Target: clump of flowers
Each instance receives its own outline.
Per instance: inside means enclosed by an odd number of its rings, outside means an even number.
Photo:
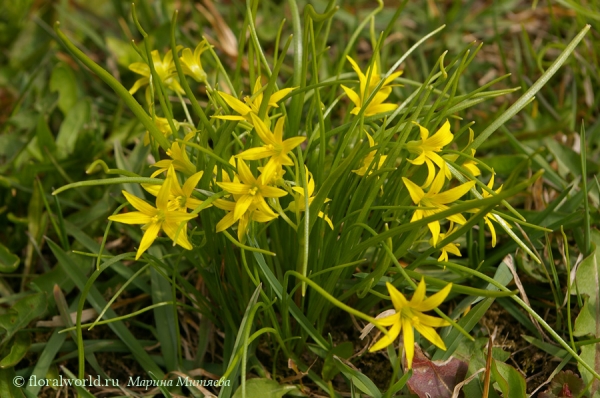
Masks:
[[[446,350],[446,346],[441,338],[433,328],[447,326],[451,324],[443,319],[424,314],[424,313],[432,310],[440,305],[448,295],[453,285],[449,284],[437,293],[428,298],[425,295],[427,289],[423,278],[421,280],[411,300],[410,301],[390,283],[386,283],[395,311],[395,313],[383,318],[377,319],[377,323],[381,326],[390,327],[388,334],[384,336],[368,350],[374,352],[382,349],[393,343],[400,333],[403,333],[404,350],[405,350],[408,369],[412,368],[412,364],[414,355],[414,329],[416,329],[422,336],[441,349]]]

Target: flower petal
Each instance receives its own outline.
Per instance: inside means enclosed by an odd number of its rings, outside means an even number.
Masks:
[[[451,203],[457,200],[466,194],[476,183],[476,181],[469,181],[466,183],[462,184],[459,186],[446,191],[442,193],[436,194],[432,200],[440,204],[444,204]],[[445,178],[444,176],[441,177]]]
[[[387,282],[386,281],[386,286],[391,297],[392,302],[397,312],[399,312],[404,308],[408,307],[409,305],[408,301],[406,299],[403,294],[396,289],[391,283]]]
[[[433,344],[443,350],[446,350],[446,347],[443,341],[436,331],[431,327],[419,324],[415,324],[415,328],[420,332],[421,336],[425,338]]]
[[[264,186],[262,187],[261,188],[261,194],[265,197],[282,197],[287,195],[287,191],[277,188],[268,186]]]
[[[412,327],[412,324],[410,319],[403,318],[402,321],[403,333],[404,349],[406,354],[407,366],[408,369],[411,369],[414,356],[414,331]]]
[[[239,220],[242,216],[249,208],[253,202],[255,198],[251,195],[243,195],[236,201],[236,205],[234,211],[234,219],[235,221]]]
[[[450,292],[452,288],[452,283],[450,283],[441,290],[425,300],[417,306],[413,307],[417,310],[422,312],[426,312],[438,307],[446,298]]]
[[[249,189],[249,185],[239,183],[231,182],[217,182],[216,184],[224,190],[232,194],[237,195],[244,195],[248,194]]]
[[[421,278],[421,280],[418,285],[410,302],[410,306],[414,308],[416,306],[423,302],[425,298],[426,291],[426,287],[425,283],[424,278]]]
[[[361,105],[361,101],[359,95],[353,90],[343,85],[341,85],[342,88],[351,101],[353,102],[356,107],[360,109]]]
[[[108,220],[121,223],[128,224],[146,224],[151,221],[152,217],[146,214],[139,212],[130,212],[116,215],[112,215],[108,217]]]
[[[138,260],[141,255],[150,247],[156,238],[160,230],[160,223],[150,223],[146,229],[137,252],[135,260]]]
[[[134,195],[130,194],[126,191],[123,190],[122,193],[130,204],[137,210],[147,215],[154,216],[157,210],[152,206],[140,198]]]
[[[419,319],[419,323],[426,326],[435,327],[442,327],[450,325],[450,323],[444,319],[437,317],[430,316],[419,312],[415,312],[415,316]]]
[[[384,335],[380,340],[369,349],[369,352],[374,352],[382,349],[393,343],[398,336],[401,330],[402,326],[402,322],[396,322],[388,332],[388,335]]]
[[[218,93],[228,105],[228,106],[241,115],[245,115],[251,112],[251,108],[249,107],[241,101],[234,97],[224,92],[218,91]]]
[[[402,177],[402,179],[413,201],[413,203],[418,204],[422,199],[425,195],[424,191],[419,186],[415,184],[411,181],[404,177]]]
[[[265,146],[261,146],[263,147],[251,148],[235,156],[238,158],[246,160],[257,160],[272,156],[276,156],[277,152]]]
[[[202,177],[203,175],[203,171],[199,171],[188,178],[184,184],[182,190],[185,196],[185,197],[189,198],[192,194],[193,191]]]
[[[251,171],[244,161],[242,159],[238,159],[237,166],[238,174],[241,181],[245,184],[251,185],[255,185],[257,182]]]
[[[227,229],[235,223],[236,221],[233,216],[233,211],[230,211],[220,220],[216,226],[216,233],[221,232]]]

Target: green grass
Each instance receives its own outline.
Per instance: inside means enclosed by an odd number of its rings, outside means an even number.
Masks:
[[[281,4],[264,0],[222,5],[163,2],[127,4],[115,1],[93,7],[77,2],[4,5],[5,22],[1,22],[0,110],[0,302],[0,396],[55,396],[58,390],[38,385],[14,386],[14,378],[118,378],[124,392],[96,386],[70,388],[81,396],[185,396],[254,397],[317,394],[321,396],[408,396],[425,383],[406,366],[402,336],[381,352],[371,353],[367,349],[388,332],[379,325],[362,340],[361,329],[392,304],[386,283],[391,283],[410,300],[423,277],[430,297],[452,282],[452,291],[435,312],[451,326],[437,329],[446,347],[445,351],[417,332],[414,339],[429,359],[463,361],[464,372],[442,368],[460,380],[475,375],[463,388],[466,397],[526,396],[536,390],[556,398],[566,382],[573,393],[590,397],[600,382],[595,354],[598,337],[598,265],[599,149],[597,46],[598,3],[562,1],[531,5],[516,1],[474,2],[404,2],[396,9],[389,3],[316,1],[311,4],[291,0]],[[252,118],[234,122],[213,117],[238,114],[220,91],[257,100],[255,112],[272,132],[278,118],[285,119],[282,139],[307,138],[290,152],[283,178],[267,183],[287,195],[264,202],[274,216],[249,222],[244,235],[239,220],[220,233],[216,227],[244,194],[229,195],[227,182],[245,172],[229,158],[265,145]],[[162,205],[141,184],[173,185],[166,172],[153,176],[153,162],[169,159],[173,143],[186,152],[191,163],[173,173],[181,185],[196,171],[204,171],[190,197],[204,203],[182,211],[198,215],[188,223],[175,223],[176,246],[164,231],[142,255],[137,249],[148,230],[118,222],[136,210],[120,191],[142,198],[154,208]],[[413,216],[418,209],[406,180],[422,186],[429,175],[427,164],[413,164],[420,123],[433,135],[448,120],[453,137],[440,152],[450,172],[438,188],[443,192],[476,181],[466,195],[444,202],[448,207],[417,221]],[[402,69],[390,88],[376,78],[373,92],[388,90],[393,110],[373,115],[367,110],[382,100],[367,94],[358,110],[340,85],[359,91],[359,80],[346,56],[352,56],[368,79],[377,64],[382,77]],[[194,49],[204,37],[214,46],[200,55],[207,81],[192,80],[178,56],[167,79],[158,65],[147,61],[157,49],[162,59],[168,50]],[[153,88],[127,92],[140,77],[127,68],[134,62],[147,63]],[[225,385],[177,386],[178,378],[229,381]],[[274,107],[261,100],[284,88],[294,88]],[[439,262],[441,246],[457,244],[461,254]],[[245,160],[255,178],[270,158]],[[440,243],[432,248],[430,223],[441,225]],[[128,383],[131,376],[155,385],[148,390]],[[60,324],[49,328],[35,323],[55,316]],[[490,223],[497,233],[497,245],[491,245]],[[262,88],[254,93],[254,82],[261,76]],[[250,207],[251,217],[268,212]],[[314,194],[310,189],[308,170],[314,180]],[[451,228],[450,220],[465,219]],[[476,164],[482,175],[472,175]]]

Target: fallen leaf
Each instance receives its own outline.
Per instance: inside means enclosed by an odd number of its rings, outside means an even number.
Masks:
[[[452,398],[454,387],[464,380],[468,369],[468,364],[465,362],[452,357],[445,361],[432,361],[424,355],[419,346],[415,343],[415,355],[413,361],[413,375],[407,382],[410,392],[422,398]]]

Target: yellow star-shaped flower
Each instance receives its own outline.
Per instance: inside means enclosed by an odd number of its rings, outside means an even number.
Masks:
[[[157,195],[156,202],[156,208],[139,198],[124,191],[121,191],[130,204],[138,211],[109,216],[109,220],[127,224],[144,224],[142,227],[144,234],[139,246],[136,256],[136,260],[151,246],[161,230],[165,232],[170,239],[187,250],[191,250],[192,246],[187,237],[187,222],[197,216],[197,214],[188,214],[183,211],[175,211],[169,209],[169,199],[171,195],[171,186],[173,183],[174,172],[168,174]],[[180,228],[181,225],[181,230],[177,233]]]
[[[215,118],[227,120],[247,121],[253,124],[250,114],[258,115],[260,107],[263,101],[262,86],[260,82],[260,77],[258,77],[254,85],[252,97],[246,96],[243,102],[229,94],[219,91],[218,92],[222,99],[236,112],[240,115],[230,115],[212,116]],[[286,88],[272,93],[268,100],[267,113],[270,107],[278,108],[278,102],[280,101],[295,88]]]
[[[413,215],[411,222],[419,220],[443,211],[449,208],[447,204],[454,202],[464,195],[475,185],[476,181],[470,181],[459,186],[451,189],[444,192],[440,192],[443,187],[445,180],[444,170],[441,170],[434,179],[428,192],[426,194],[421,187],[404,177],[402,179],[413,201],[419,207]],[[440,224],[438,220],[428,223],[428,227],[431,232],[434,246],[436,245],[440,234]],[[447,217],[448,220],[462,225],[466,223],[466,219],[460,214],[455,214]]]
[[[413,328],[417,330],[422,336],[441,349],[446,350],[445,344],[434,328],[439,327],[448,326],[449,324],[446,320],[439,318],[423,314],[436,308],[444,301],[452,288],[452,284],[449,284],[441,290],[429,298],[424,297],[427,289],[423,278],[421,280],[410,302],[391,283],[386,283],[396,313],[386,317],[376,320],[380,326],[392,326],[388,331],[388,335],[384,336],[368,350],[371,352],[378,351],[393,343],[402,330],[403,332],[404,350],[405,350],[408,368],[412,368],[412,363],[414,356],[414,333]]]
[[[366,101],[372,93],[376,86],[380,83],[381,79],[378,69],[377,62],[373,63],[372,72],[369,67],[364,75],[357,63],[349,56],[347,56],[348,61],[350,62],[359,79],[359,93],[343,85],[340,85],[346,94],[355,105],[351,113],[357,115],[363,107]],[[370,116],[394,110],[399,106],[396,104],[388,103],[384,103],[391,93],[392,89],[391,83],[404,72],[400,71],[391,74],[385,81],[366,108],[364,112],[364,116]],[[369,74],[371,78],[367,81]]]
[[[288,206],[287,211],[296,212],[296,210],[300,212],[306,210],[304,195],[304,188],[296,186],[292,188],[298,195]],[[305,166],[306,173],[308,177],[307,192],[309,197],[308,200],[309,206],[315,198],[313,195],[315,187],[314,179],[312,175],[309,171],[307,167]],[[319,211],[318,216],[325,220],[332,230],[334,229],[331,219],[321,211]],[[332,200],[326,197],[325,203],[326,203]]]
[[[169,199],[168,209],[174,211],[186,211],[186,209],[194,210],[204,202],[191,196],[192,193],[203,175],[203,171],[197,172],[188,178],[182,187],[179,182],[175,173],[174,167],[169,167],[167,174],[172,174],[170,177],[172,181]],[[158,196],[160,191],[161,185],[147,184],[141,184],[145,190],[155,196]]]
[[[449,144],[453,140],[454,136],[450,131],[450,124],[447,119],[445,122],[435,134],[429,137],[429,130],[415,122],[412,122],[419,126],[420,130],[421,140],[408,142],[406,145],[407,150],[412,153],[417,154],[417,158],[412,160],[406,159],[413,164],[418,165],[426,164],[428,169],[428,176],[423,186],[424,189],[429,186],[433,180],[435,174],[434,163],[441,169],[446,169],[446,162],[435,152],[440,152],[444,146]]]
[[[158,168],[151,176],[154,177],[167,170],[172,165],[175,170],[183,172],[188,175],[196,174],[196,167],[189,159],[185,145],[181,145],[177,142],[174,142],[166,153],[171,159],[163,159],[150,166]],[[184,137],[184,141],[189,141],[195,134],[193,131]]]
[[[459,257],[463,257],[459,249],[460,244],[451,242],[447,244],[441,248],[441,254],[437,261],[449,261],[448,254],[449,253],[453,254]],[[455,224],[451,223],[451,227],[449,229],[446,233],[440,233],[438,240],[444,240],[447,236],[452,234],[454,231],[454,225]],[[431,238],[429,242],[431,246],[436,247],[433,242],[433,238]]]
[[[264,146],[256,148],[252,148],[245,151],[235,157],[246,160],[256,160],[270,157],[262,172],[263,183],[269,183],[276,173],[284,165],[291,166],[294,164],[288,153],[304,141],[306,137],[293,137],[283,141],[283,127],[285,122],[285,118],[281,117],[277,122],[273,133],[269,129],[261,119],[253,113],[250,114],[252,122],[258,135],[265,144]]]
[[[182,65],[183,73],[191,77],[195,80],[200,83],[206,83],[207,75],[202,66],[201,58],[201,54],[210,48],[210,45],[204,40],[202,40],[195,49],[193,53],[192,53],[191,49],[187,48],[184,49],[180,58]]]
[[[369,153],[366,157],[362,159],[361,168],[351,171],[361,176],[364,176],[369,168],[374,159],[377,152],[378,151],[374,150]],[[374,170],[377,170],[382,167],[385,162],[387,158],[387,155],[381,155],[378,164],[374,165],[370,170],[369,175],[371,175]],[[374,139],[366,132],[369,143],[369,146],[372,147],[375,145]]]
[[[169,88],[172,90],[183,94],[184,91],[177,80],[175,78],[176,72],[175,65],[173,61],[173,55],[171,49],[166,53],[165,57],[161,59],[158,49],[151,52],[152,61],[156,72],[161,81]],[[138,74],[142,75],[143,77],[137,80],[129,91],[131,95],[138,91],[142,87],[149,84],[151,75],[150,67],[145,63],[137,62],[129,65],[129,69]]]
[[[242,159],[238,159],[238,177],[240,182],[216,182],[222,189],[234,195],[235,202],[235,207],[233,211],[233,223],[239,220],[246,212],[258,209],[266,215],[275,217],[277,216],[266,203],[265,198],[282,197],[288,193],[281,189],[269,186],[263,183],[262,176],[255,178],[251,171]],[[217,225],[217,233],[225,229],[226,222],[222,219]]]

